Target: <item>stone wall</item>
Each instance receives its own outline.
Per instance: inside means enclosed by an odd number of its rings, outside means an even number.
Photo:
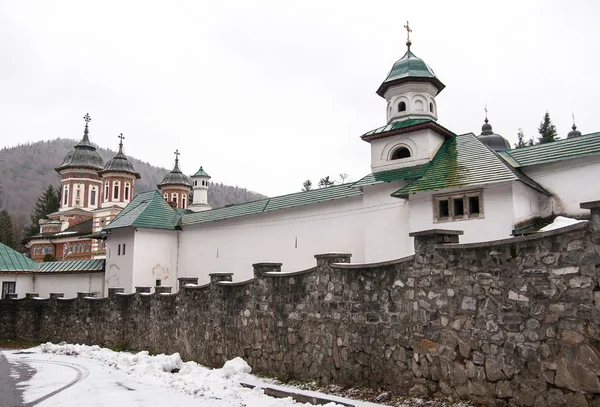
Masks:
[[[221,366],[223,362],[236,356],[244,357],[256,372],[272,374],[284,379],[316,380],[350,386],[384,387],[395,392],[434,396],[452,395],[483,402],[490,406],[600,406],[600,290],[597,278],[600,272],[600,203],[590,203],[591,221],[554,231],[482,244],[457,245],[460,232],[437,230],[415,233],[415,255],[395,261],[368,265],[351,264],[349,254],[318,254],[316,268],[293,273],[281,273],[281,263],[254,264],[254,280],[233,284],[231,274],[211,274],[211,283],[205,286],[185,285],[178,294],[146,293],[122,294],[113,289],[108,298],[42,299],[29,298],[0,300],[0,338],[18,338],[37,341],[67,341],[167,353],[180,352],[183,357],[211,366]]]

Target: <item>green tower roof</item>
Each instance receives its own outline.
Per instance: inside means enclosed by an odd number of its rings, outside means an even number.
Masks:
[[[401,59],[395,62],[388,76],[380,86],[376,93],[382,97],[383,97],[387,89],[391,86],[397,85],[406,82],[411,81],[430,82],[436,87],[440,93],[445,87],[445,86],[436,76],[434,72],[429,65],[412,53],[410,49],[410,43],[407,43],[408,47],[407,51]]]
[[[203,169],[202,165],[199,170],[193,175],[191,176],[194,177],[206,177],[211,178]]]

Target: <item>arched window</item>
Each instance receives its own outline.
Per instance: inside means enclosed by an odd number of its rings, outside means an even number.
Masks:
[[[412,155],[409,149],[405,147],[399,147],[393,152],[391,156],[391,160],[396,160],[401,159],[408,158]]]
[[[406,103],[403,101],[398,104],[398,110],[399,112],[403,112],[406,111]]]
[[[125,183],[124,196],[124,200],[129,200],[130,190],[130,183],[128,182]]]
[[[108,202],[109,198],[109,183],[107,180],[105,183],[104,197],[104,201],[107,202]]]
[[[182,197],[182,208],[185,209],[187,208],[187,204],[186,195],[187,194],[183,193],[181,199]]]
[[[65,206],[69,203],[68,202],[69,186],[68,185],[64,185],[63,192],[63,206]]]
[[[434,113],[434,107],[432,102],[430,102],[429,105],[429,111],[432,113]]]
[[[418,112],[423,112],[424,110],[424,105],[422,101],[420,100],[418,100],[414,102],[415,107],[415,111]]]
[[[119,198],[120,182],[118,181],[114,181],[113,184],[113,194],[112,199],[113,201],[117,200],[118,202]]]

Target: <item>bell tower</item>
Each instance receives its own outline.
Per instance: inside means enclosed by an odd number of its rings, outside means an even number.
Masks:
[[[191,211],[198,212],[211,209],[213,208],[208,204],[208,195],[209,181],[211,177],[204,171],[202,165],[199,170],[195,174],[191,176],[193,185],[193,200],[189,207]]]

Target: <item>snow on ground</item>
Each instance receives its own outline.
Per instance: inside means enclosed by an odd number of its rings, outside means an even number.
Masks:
[[[282,407],[311,405],[298,403],[290,398],[275,398],[265,395],[260,385],[271,386],[268,382],[251,375],[251,367],[239,357],[226,362],[221,369],[209,369],[194,362],[183,362],[178,353],[170,355],[150,355],[146,351],[137,353],[117,352],[97,346],[47,343],[23,352],[3,352],[11,363],[25,363],[38,371],[33,377],[19,385],[24,388],[25,403],[30,403],[70,383],[75,384],[36,405],[43,407],[93,404],[112,407],[137,405],[152,406],[189,406],[222,407],[226,406],[263,407]],[[332,397],[338,401],[357,406],[376,406],[376,404]],[[240,381],[250,382],[258,387],[251,389],[241,386]],[[332,402],[325,406],[331,407],[341,406]]]
[[[539,232],[544,232],[553,230],[561,228],[575,224],[584,222],[588,222],[585,220],[579,220],[565,217],[561,216],[557,216],[552,223],[540,229]]]

